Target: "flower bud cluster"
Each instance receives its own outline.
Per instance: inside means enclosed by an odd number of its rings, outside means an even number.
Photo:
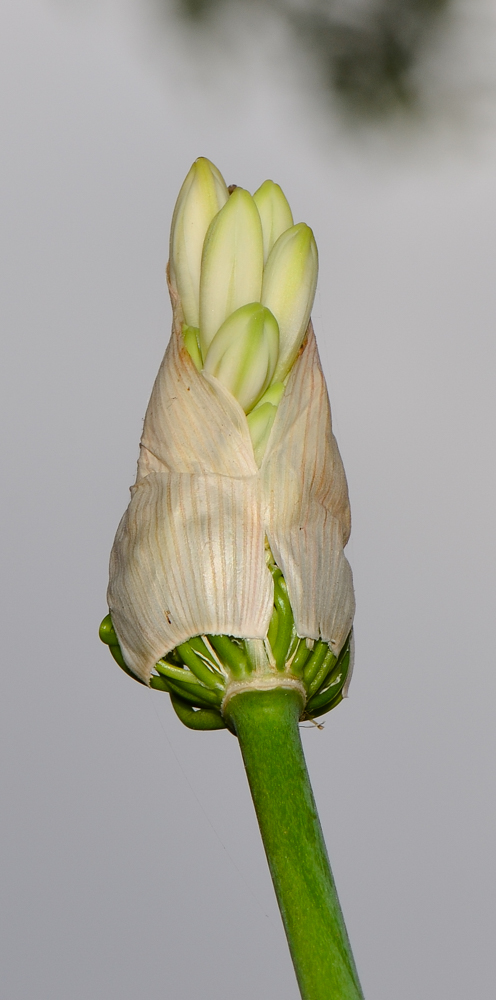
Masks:
[[[246,414],[257,465],[261,463],[284,386],[305,337],[315,293],[318,269],[318,254],[313,233],[305,223],[294,224],[290,207],[279,185],[267,179],[253,195],[238,186],[229,191],[218,169],[205,158],[199,158],[193,165],[180,191],[173,216],[170,243],[170,275],[182,307],[184,344],[197,369],[216,377],[237,400]]]
[[[317,277],[317,252],[312,232],[304,223],[294,224],[290,207],[280,187],[267,179],[253,196],[239,187],[227,188],[219,171],[205,158],[195,161],[182,187],[173,215],[169,270],[173,315],[172,334],[152,390],[143,426],[136,480],[128,507],[118,527],[111,555],[107,615],[99,633],[122,668],[143,683],[169,693],[178,716],[191,728],[216,729],[228,724],[230,699],[248,688],[263,691],[282,686],[298,692],[306,718],[323,714],[345,697],[351,673],[354,600],[351,570],[343,552],[351,529],[346,479],[332,428],[328,397],[310,317]]]

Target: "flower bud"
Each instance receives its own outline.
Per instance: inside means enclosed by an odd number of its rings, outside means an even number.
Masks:
[[[272,383],[248,416],[247,420],[255,457],[258,467],[261,465],[270,433],[276,414],[279,403],[284,393],[285,387],[282,383]]]
[[[303,222],[285,231],[276,242],[270,254],[264,272],[261,303],[271,310],[278,321],[280,334],[279,357],[273,381],[283,381],[294,363],[307,329],[316,288],[318,269],[318,254],[312,230]]]
[[[247,682],[259,691],[282,685],[298,690],[311,716],[333,707],[345,695],[351,668],[350,634],[354,608],[351,572],[343,551],[351,528],[346,482],[332,428],[327,393],[309,316],[317,278],[317,253],[311,229],[302,224],[293,227],[283,194],[271,181],[261,186],[255,199],[238,187],[229,198],[219,173],[204,159],[192,167],[179,197],[172,228],[170,282],[173,317],[172,336],[155,382],[144,422],[136,482],[112,549],[108,601],[111,617],[101,631],[116,661],[143,682],[171,694],[176,711],[192,728],[220,728],[230,698]],[[264,244],[268,256],[262,281]]]
[[[204,371],[216,377],[230,391],[247,413],[251,410],[270,383],[277,362],[279,339],[279,334],[277,322],[269,310],[258,303],[251,303],[238,309],[227,318],[213,338],[205,359]]]
[[[277,382],[272,382],[272,383],[257,403],[255,408],[257,409],[268,402],[277,407],[279,404],[284,393],[285,387],[283,383]]]
[[[252,410],[247,419],[256,462],[258,467],[261,465],[270,433],[277,411],[277,407],[269,402],[265,402]]]
[[[185,346],[194,364],[199,372],[203,366],[203,361],[199,344],[199,329],[196,327],[188,326],[183,323],[183,337]]]
[[[280,186],[270,180],[266,180],[255,193],[253,197],[258,209],[261,219],[263,236],[264,262],[266,262],[274,244],[282,233],[293,226],[293,216],[288,202]]]
[[[182,186],[175,206],[171,228],[170,245],[170,270],[171,280],[179,295],[186,325],[199,327],[199,293],[201,258],[206,232],[213,218],[228,200],[229,195],[225,182],[217,168],[206,158],[200,157],[193,164]]]
[[[260,301],[263,265],[263,243],[261,222],[257,207],[251,195],[239,186],[233,192],[224,206],[212,221],[205,238],[201,267],[200,288],[200,345],[204,359],[215,335],[228,316],[243,305]]]

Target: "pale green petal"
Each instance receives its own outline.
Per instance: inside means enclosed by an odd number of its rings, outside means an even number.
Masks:
[[[264,272],[261,302],[274,313],[279,325],[280,335],[279,357],[273,381],[283,381],[293,365],[304,337],[308,324],[315,293],[318,271],[318,254],[312,230],[302,222],[283,233],[276,242],[268,259]]]
[[[251,303],[240,308],[230,315],[217,332],[211,343],[204,362],[204,370],[219,379],[238,401],[246,413],[250,411],[269,385],[277,362],[279,337],[277,322],[269,310],[257,303]]]
[[[263,265],[263,245],[261,221],[256,205],[251,195],[242,188],[236,188],[225,205],[212,221],[205,239],[201,268],[200,289],[200,344],[204,358],[216,333],[227,318],[241,306],[260,301]]]
[[[270,180],[266,180],[255,193],[253,197],[258,209],[262,223],[264,254],[264,263],[266,262],[274,244],[282,233],[293,226],[293,216],[288,202],[280,186]]]
[[[179,295],[184,319],[188,326],[199,327],[199,294],[201,259],[205,235],[213,218],[228,200],[229,194],[223,178],[218,170],[208,159],[200,157],[193,164],[183,184],[176,203],[171,227],[170,246],[170,268],[171,280]]]

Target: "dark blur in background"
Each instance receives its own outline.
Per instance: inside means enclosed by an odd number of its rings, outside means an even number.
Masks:
[[[319,68],[322,83],[340,99],[342,110],[356,117],[382,117],[393,112],[418,110],[419,100],[415,77],[417,64],[433,34],[442,30],[447,21],[451,0],[305,0],[270,0],[257,4],[250,0],[243,0],[248,6],[272,11],[290,26],[299,45],[307,50]],[[188,21],[207,28],[220,11],[228,17],[232,6],[240,7],[237,0],[177,0],[179,14]]]

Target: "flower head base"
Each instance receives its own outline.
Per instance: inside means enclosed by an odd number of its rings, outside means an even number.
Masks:
[[[187,324],[183,324],[182,330],[183,334],[184,344],[198,371],[202,370],[203,362],[199,338],[199,329],[196,327],[188,326]]]
[[[328,710],[345,696],[351,672],[354,601],[350,569],[343,551],[350,529],[346,479],[332,429],[327,393],[309,318],[315,292],[318,264],[314,236],[306,224],[295,224],[281,188],[267,180],[253,196],[236,186],[230,195],[217,169],[206,160],[196,161],[181,190],[171,229],[170,289],[174,315],[172,336],[153,389],[145,420],[137,476],[128,510],[121,521],[112,550],[108,599],[111,616],[101,635],[125,670],[150,685],[168,691],[179,714],[192,728],[220,728],[229,699],[244,688],[294,687],[309,718]]]

